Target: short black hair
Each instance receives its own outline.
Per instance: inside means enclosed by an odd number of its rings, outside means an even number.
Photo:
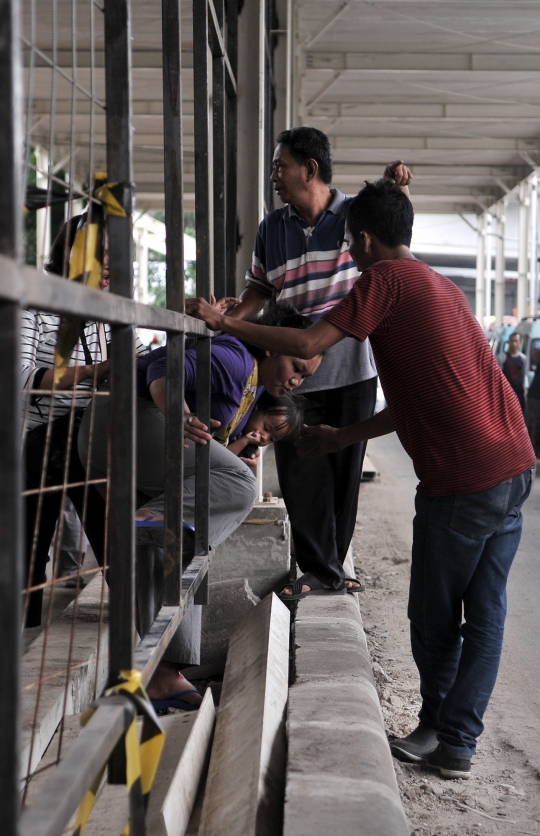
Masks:
[[[289,440],[296,437],[301,433],[303,425],[304,413],[308,400],[302,396],[295,396],[288,394],[276,397],[271,395],[265,390],[258,400],[255,409],[260,412],[271,415],[281,416],[288,427],[287,433],[281,440]]]
[[[330,185],[332,178],[332,161],[333,157],[331,144],[327,136],[320,130],[310,127],[294,127],[280,133],[277,138],[277,143],[287,145],[294,159],[301,164],[305,163],[310,159],[314,159],[318,164],[319,175],[324,184]]]
[[[284,302],[277,302],[271,301],[265,308],[260,316],[245,321],[247,321],[258,325],[275,326],[305,330],[313,324],[311,319],[300,314],[290,303]],[[252,355],[254,357],[259,360],[266,356],[266,351],[258,347],[254,346],[243,340],[240,340]]]
[[[381,179],[375,182],[366,182],[365,186],[351,202],[347,210],[346,225],[354,240],[356,241],[361,231],[371,232],[385,246],[393,248],[401,245],[410,246],[414,219],[414,213],[411,201],[395,184]]]

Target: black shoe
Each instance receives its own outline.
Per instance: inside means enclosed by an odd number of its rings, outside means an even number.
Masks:
[[[404,738],[390,742],[390,748],[393,756],[400,760],[412,762],[418,762],[426,760],[427,756],[437,748],[437,733],[434,728],[422,722],[421,721],[416,729]]]
[[[467,779],[471,777],[471,757],[457,757],[450,754],[439,744],[435,750],[427,757],[427,764],[432,767],[439,770],[442,777],[452,779]]]

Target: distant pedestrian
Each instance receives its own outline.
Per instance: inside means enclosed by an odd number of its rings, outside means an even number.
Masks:
[[[514,332],[509,339],[509,343],[508,350],[497,355],[497,361],[510,385],[517,396],[520,404],[523,411],[525,411],[525,390],[526,368],[526,356],[521,352],[522,342],[522,338],[518,333]]]

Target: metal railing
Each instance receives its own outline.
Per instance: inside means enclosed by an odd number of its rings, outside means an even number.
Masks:
[[[51,41],[47,49],[36,25],[36,0],[29,0],[23,10],[31,28],[23,43],[28,50],[26,65],[26,157],[39,122],[32,114],[32,75],[37,64],[49,67],[52,79],[49,119],[47,190],[56,182],[54,148],[57,137],[55,83],[60,79],[71,88],[69,167],[76,156],[76,96],[82,96],[89,127],[88,183],[101,150],[93,139],[97,113],[106,116],[105,146],[108,181],[123,185],[124,217],[107,216],[110,294],[22,266],[23,148],[21,33],[21,1],[2,0],[0,20],[0,148],[4,165],[3,187],[0,191],[0,374],[3,384],[0,415],[0,619],[2,625],[0,709],[0,830],[4,836],[59,836],[103,765],[108,762],[111,783],[126,783],[126,770],[121,744],[134,709],[125,698],[98,699],[96,712],[64,759],[60,757],[42,794],[21,814],[20,777],[29,778],[20,762],[21,714],[21,641],[23,573],[22,436],[20,365],[20,311],[26,308],[110,324],[110,409],[106,571],[109,590],[109,636],[108,683],[117,682],[120,671],[138,668],[147,684],[190,602],[207,602],[208,583],[209,446],[196,449],[196,556],[188,566],[182,566],[182,515],[184,335],[197,336],[197,411],[206,424],[210,415],[210,334],[200,322],[184,316],[181,37],[180,0],[162,0],[163,122],[167,289],[167,310],[133,301],[133,243],[131,213],[133,203],[130,0],[89,0],[90,16],[103,14],[104,102],[95,94],[95,32],[91,32],[89,87],[77,75],[76,0],[51,0]],[[236,237],[236,66],[237,2],[218,0],[193,0],[193,28],[197,263],[197,294],[207,296],[234,292]],[[135,644],[135,346],[135,325],[167,332],[167,403],[165,441],[165,509],[164,568],[154,584],[162,590],[159,612],[145,635]],[[72,28],[71,69],[58,56],[57,34],[62,13],[70,11]],[[144,816],[139,808],[132,809],[131,834],[144,834]],[[69,170],[69,198],[79,199],[74,171]],[[206,46],[211,49],[211,74]]]

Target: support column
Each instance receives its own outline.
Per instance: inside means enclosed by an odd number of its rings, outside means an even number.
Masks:
[[[140,229],[136,239],[136,257],[138,265],[137,292],[137,297],[138,301],[147,304],[148,302],[148,257],[147,234],[146,229]]]
[[[526,316],[528,312],[527,307],[529,287],[528,286],[528,248],[529,214],[530,203],[529,192],[529,185],[527,181],[522,181],[519,186],[518,240],[518,269],[517,292],[517,316],[519,320]]]
[[[486,213],[485,218],[485,300],[484,304],[485,308],[485,316],[487,320],[486,326],[488,330],[490,325],[489,320],[492,314],[492,274],[493,252],[493,217],[490,213]]]
[[[507,201],[504,199],[499,201],[496,206],[496,245],[495,268],[495,284],[494,305],[495,325],[502,325],[505,308],[505,237],[506,211]]]
[[[534,174],[530,179],[530,228],[529,232],[530,236],[530,274],[529,297],[529,311],[532,316],[536,315],[538,308],[538,203],[538,175]]]
[[[42,272],[44,264],[48,259],[51,243],[50,237],[51,233],[50,226],[50,211],[49,206],[36,211],[36,268]],[[36,160],[36,166],[38,170],[36,177],[36,184],[39,188],[48,189],[48,178],[45,172],[48,171],[49,162],[48,153],[38,145],[35,150]]]
[[[476,265],[476,281],[475,304],[475,314],[482,328],[484,327],[485,303],[485,274],[486,252],[485,229],[485,213],[478,216],[477,258]]]

